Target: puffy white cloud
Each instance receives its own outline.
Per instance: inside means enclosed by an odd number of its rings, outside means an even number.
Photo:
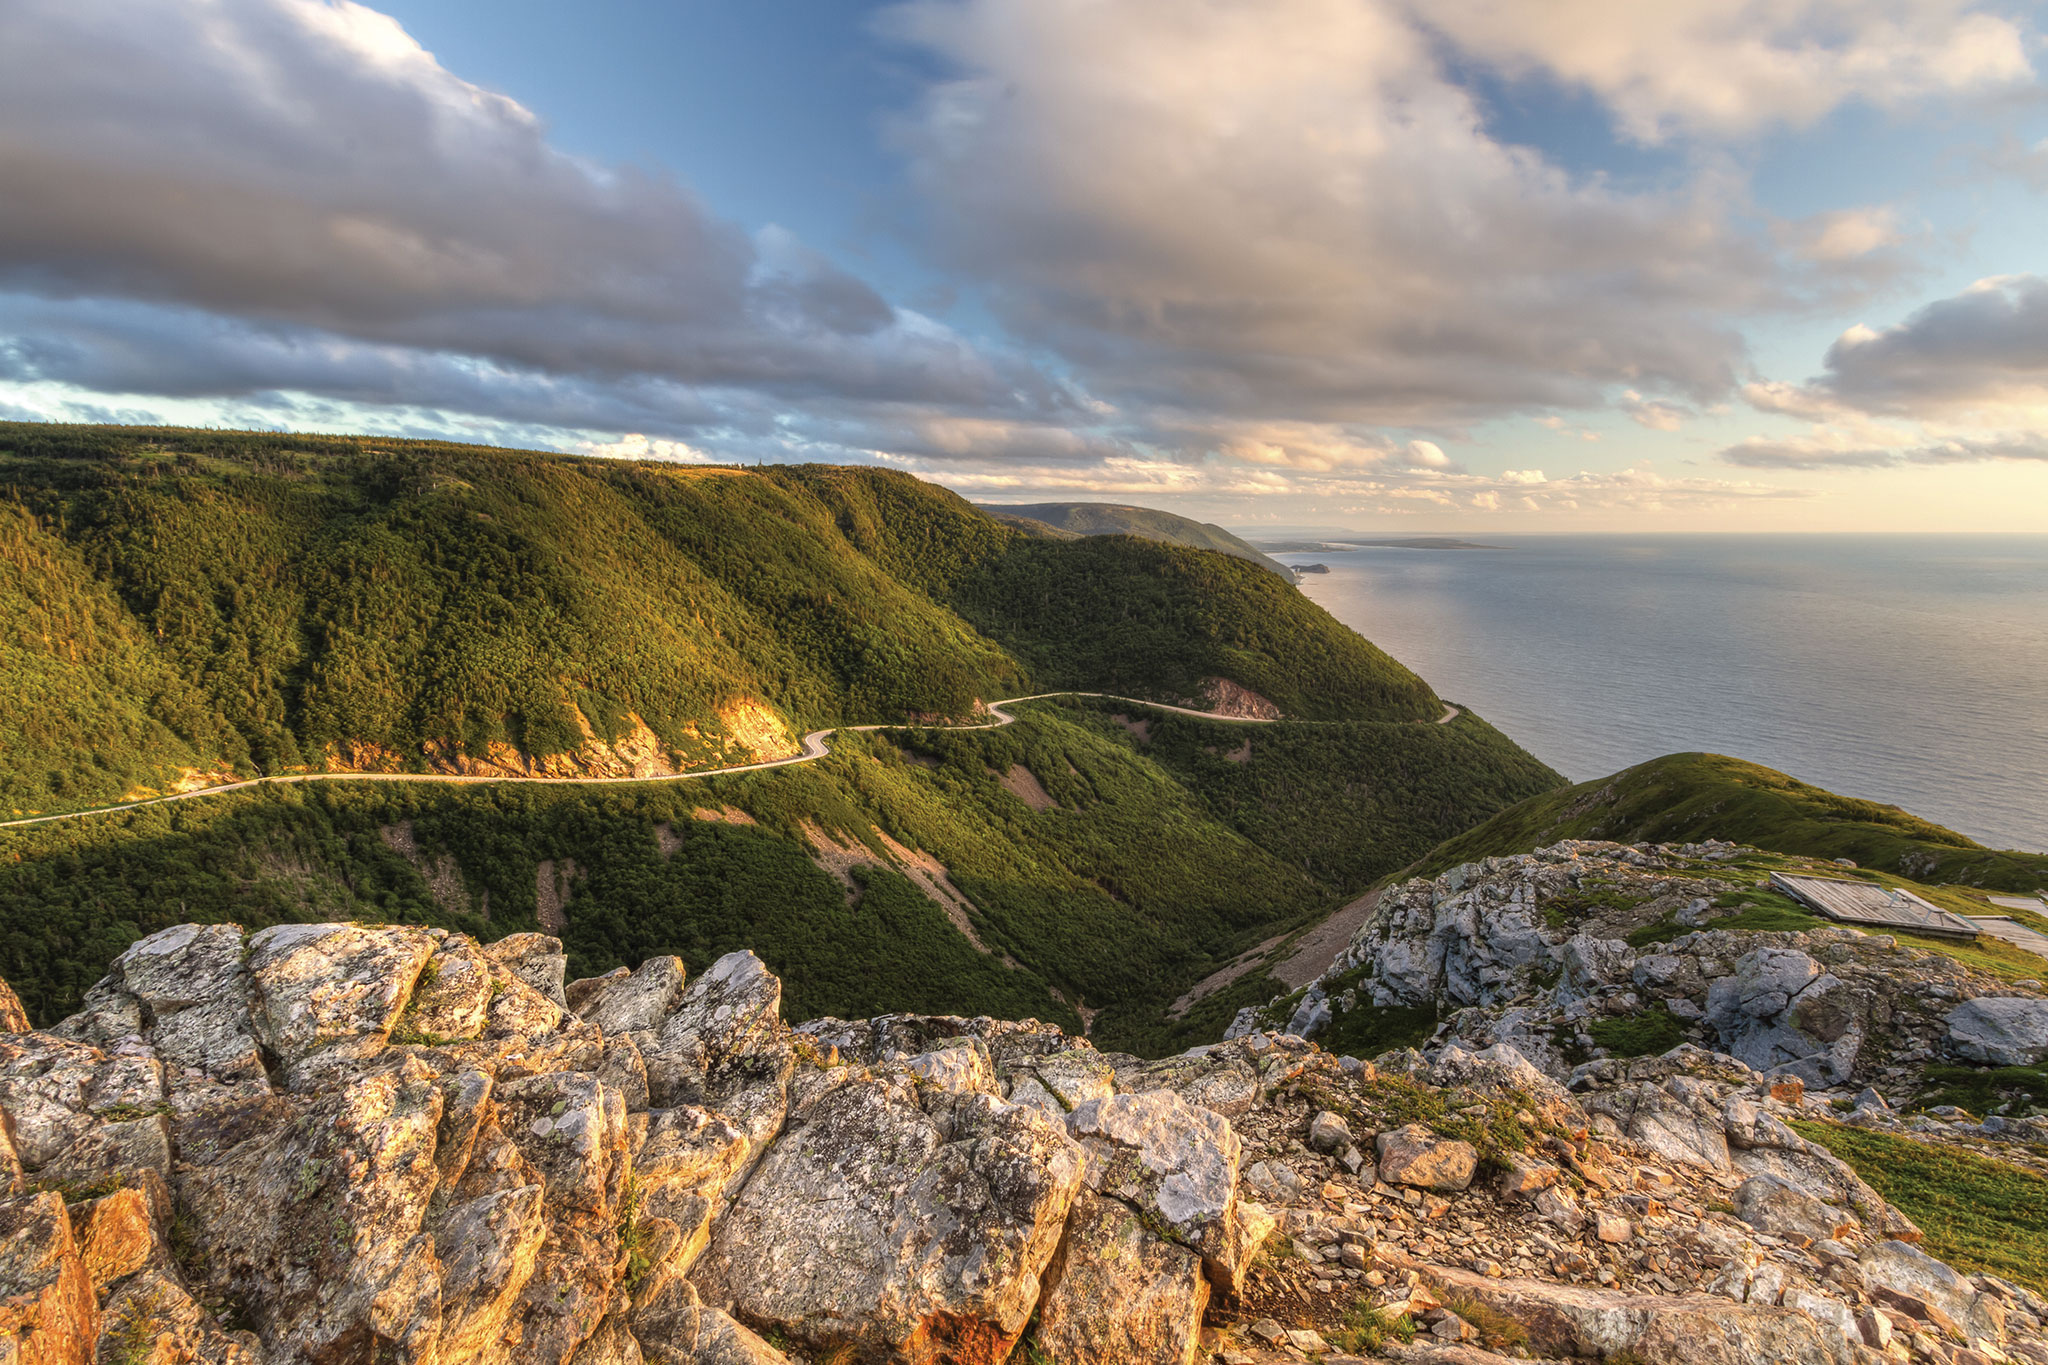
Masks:
[[[1796,437],[1755,437],[1724,449],[1723,460],[1748,467],[1788,469],[1881,468],[1904,464],[1951,464],[2048,458],[2048,278],[2023,275],[1983,279],[1962,292],[1919,308],[1899,324],[1881,328],[1860,324],[1846,330],[1826,352],[1824,374],[1808,384],[1752,383],[1743,394],[1759,410],[1803,419],[1814,425]]]
[[[892,31],[944,58],[955,70],[899,129],[936,250],[966,278],[979,282],[1015,334],[1058,351],[1099,391],[1132,410],[1266,422],[1446,426],[1501,413],[1597,404],[1612,384],[1706,399],[1731,387],[1743,349],[1732,320],[1795,289],[1769,243],[1730,226],[1737,185],[1709,174],[1682,194],[1630,194],[1571,177],[1533,152],[1496,142],[1471,96],[1448,76],[1430,39],[1393,0],[917,0],[893,11]]]
[[[1624,135],[1651,144],[1681,133],[1744,136],[1776,123],[1806,125],[1852,99],[1887,107],[1935,96],[1995,93],[2030,79],[2029,26],[2013,14],[2021,5],[1985,5],[1972,0],[1656,0],[1547,0],[1540,4],[1502,4],[1494,0],[1413,0],[1413,12],[1467,54],[1516,75],[1539,73],[1592,92],[1610,108]]]

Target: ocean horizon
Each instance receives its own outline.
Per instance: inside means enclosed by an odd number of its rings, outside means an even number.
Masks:
[[[1330,572],[1304,576],[1303,593],[1427,679],[1445,699],[1470,707],[1573,781],[1589,780],[1670,752],[1711,751],[1757,762],[1846,795],[1893,804],[1995,847],[2048,850],[2048,534],[1701,534],[1469,536],[1497,548],[1446,550],[1382,547],[1275,554],[1285,564],[1325,563]]]

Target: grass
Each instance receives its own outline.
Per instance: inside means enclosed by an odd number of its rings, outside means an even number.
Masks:
[[[1965,1152],[1824,1122],[1793,1121],[1793,1127],[1846,1162],[1885,1199],[1910,1216],[1924,1232],[1926,1251],[1966,1273],[1987,1272],[2048,1294],[2048,1179],[2020,1167]]]
[[[1606,1049],[1614,1057],[1634,1057],[1661,1054],[1686,1041],[1688,1034],[1685,1024],[1660,1003],[1628,1016],[1604,1018],[1591,1024],[1587,1030],[1595,1044]]]
[[[1892,806],[1839,795],[1760,765],[1717,754],[1686,753],[1663,756],[1604,778],[1533,797],[1442,845],[1415,867],[1413,874],[1435,876],[1455,865],[1489,856],[1525,852],[1571,837],[1626,842],[1697,842],[1714,837],[1790,855],[1826,859],[1849,858],[1865,869],[1895,874],[1924,884],[1955,883],[1979,888],[2029,892],[2048,883],[2048,853],[1992,850],[1954,831]]]
[[[1389,1316],[1365,1299],[1359,1299],[1347,1311],[1341,1326],[1333,1331],[1330,1341],[1344,1353],[1354,1355],[1376,1354],[1388,1341],[1412,1342],[1417,1333],[1416,1325],[1408,1315]]]
[[[1922,1108],[1951,1104],[1982,1118],[2004,1105],[2023,1115],[2029,1108],[2048,1110],[2048,1068],[2002,1067],[1932,1066],[1924,1074],[1931,1087],[1915,1101]]]
[[[1470,1295],[1454,1295],[1444,1305],[1479,1332],[1482,1345],[1493,1351],[1505,1351],[1528,1346],[1530,1337],[1527,1327],[1516,1318]]]
[[[1377,1007],[1362,1004],[1348,1012],[1334,1014],[1326,1032],[1316,1040],[1326,1051],[1369,1059],[1388,1051],[1405,1047],[1418,1047],[1430,1037],[1439,1022],[1438,1010],[1434,1005]]]

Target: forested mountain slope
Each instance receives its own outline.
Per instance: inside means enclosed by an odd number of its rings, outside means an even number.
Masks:
[[[1630,842],[1684,843],[1716,838],[1803,857],[1840,858],[1929,883],[1957,883],[1993,890],[2031,891],[2048,885],[2048,854],[1995,850],[1894,806],[1842,796],[1767,767],[1716,754],[1686,753],[1663,756],[1610,776],[1532,797],[1444,844],[1414,870],[1432,877],[1455,865],[1488,856],[1529,852],[1562,839],[1581,838]]]
[[[0,968],[39,1021],[61,1018],[129,940],[185,920],[263,924],[340,919],[431,923],[489,940],[538,928],[562,937],[577,976],[671,952],[696,965],[746,945],[782,974],[795,1012],[860,1017],[895,1009],[1037,1017],[1082,1027],[1084,1007],[1097,1038],[1151,1054],[1213,1039],[1238,1006],[1272,998],[1279,984],[1255,976],[1177,1021],[1165,1009],[1181,992],[1252,945],[1308,922],[1457,830],[1562,780],[1472,715],[1444,725],[1381,721],[1252,726],[1179,718],[1157,723],[1109,704],[1040,702],[1018,707],[1018,723],[993,732],[919,729],[839,736],[830,757],[814,764],[681,783],[585,786],[330,783],[268,788],[0,832]]]
[[[1035,504],[976,504],[984,511],[1002,521],[1035,530],[1040,527],[1073,536],[1129,535],[1159,542],[1213,550],[1253,562],[1292,582],[1291,570],[1221,526],[1151,508],[1088,502],[1060,502]]]
[[[70,809],[258,773],[360,769],[579,774],[652,774],[789,753],[802,730],[834,724],[968,716],[979,701],[1062,687],[1108,690],[1199,705],[1211,678],[1259,692],[1292,717],[1399,721],[1432,719],[1442,707],[1425,683],[1272,576],[1234,558],[1118,537],[1060,543],[1004,527],[941,488],[889,471],[816,466],[746,469],[629,462],[386,439],[0,424],[0,725],[0,812]]]

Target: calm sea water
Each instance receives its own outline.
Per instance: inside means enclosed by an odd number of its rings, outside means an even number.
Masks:
[[[1332,572],[1304,579],[1306,595],[1424,676],[1442,696],[1470,706],[1572,780],[1587,780],[1668,752],[1706,750],[1756,761],[1845,794],[1893,803],[1998,847],[2048,850],[2048,536],[1834,536],[1488,537],[1489,550],[1366,549],[1277,556],[1287,563],[1325,562]]]

